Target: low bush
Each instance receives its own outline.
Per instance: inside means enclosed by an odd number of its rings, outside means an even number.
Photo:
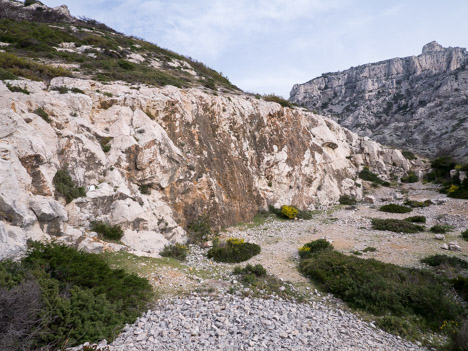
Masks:
[[[419,177],[413,172],[411,172],[407,175],[400,178],[402,179],[400,179],[402,183],[415,183],[419,181]]]
[[[464,269],[468,269],[468,261],[466,261],[457,257],[450,256],[444,255],[432,255],[421,259],[421,262],[426,264],[432,267],[444,266],[455,267],[453,268]]]
[[[328,240],[323,239],[320,239],[307,243],[298,250],[299,255],[301,259],[304,259],[309,257],[314,253],[319,251],[328,250],[332,250],[333,248],[332,244],[327,241]]]
[[[381,206],[379,210],[383,212],[396,213],[408,213],[412,211],[413,210],[409,207],[403,206],[404,205],[392,204],[389,204]]]
[[[462,238],[467,241],[468,241],[468,229],[466,230],[465,231],[461,233]]]
[[[189,241],[195,243],[199,243],[208,240],[212,232],[212,231],[208,216],[204,215],[198,217],[189,224],[188,223],[187,229],[189,236]]]
[[[374,218],[371,220],[373,229],[387,231],[399,232],[404,233],[415,233],[420,232],[426,229],[422,226],[416,225],[410,222],[405,220],[391,219],[382,219]]]
[[[65,198],[67,204],[77,198],[86,196],[86,192],[84,187],[80,187],[75,184],[72,179],[67,169],[65,168],[57,171],[53,179],[53,181],[56,191]]]
[[[120,270],[112,270],[100,256],[77,251],[70,247],[32,243],[27,255],[21,262],[11,263],[0,262],[0,276],[9,276],[9,284],[5,284],[5,279],[0,279],[0,307],[8,303],[15,309],[3,311],[0,320],[0,345],[4,350],[43,349],[62,349],[89,341],[96,342],[103,339],[112,340],[126,323],[132,323],[145,309],[152,296],[151,286],[147,280]],[[9,302],[3,298],[10,295]]]
[[[390,183],[386,181],[384,181],[375,174],[374,173],[370,171],[368,167],[364,167],[363,170],[360,171],[359,176],[360,178],[364,180],[369,181],[376,185],[390,186]]]
[[[363,252],[374,252],[378,250],[374,247],[365,247],[367,248],[363,249]]]
[[[293,104],[290,102],[284,99],[283,98],[273,94],[269,94],[267,95],[263,95],[263,100],[273,102],[275,102],[279,104],[283,107],[286,107],[293,108]]]
[[[416,155],[412,152],[407,150],[404,150],[403,149],[402,154],[405,158],[409,160],[413,160],[417,159]]]
[[[296,218],[298,213],[298,209],[293,206],[287,206],[285,205],[281,207],[281,213],[283,216],[284,217],[290,219],[294,219]]]
[[[40,107],[36,109],[32,112],[39,116],[45,121],[48,123],[52,122],[51,121],[50,117],[49,119],[49,114],[41,107]]]
[[[69,71],[63,68],[50,66],[34,62],[28,59],[19,57],[10,53],[0,53],[0,66],[4,70],[15,76],[19,76],[33,80],[39,81],[44,80],[49,81],[53,78],[61,76],[66,76],[70,77],[73,75]]]
[[[208,257],[218,262],[235,263],[243,262],[260,253],[261,249],[259,245],[252,243],[248,243],[241,239],[232,239],[227,240],[226,242],[212,248],[208,252]]]
[[[405,218],[405,222],[406,221],[414,223],[426,223],[426,217],[424,216],[411,216],[413,217],[409,217]]]
[[[149,195],[151,194],[151,190],[150,186],[149,186],[145,184],[141,185],[140,184],[139,189],[140,193],[145,195]]]
[[[261,277],[266,275],[267,273],[266,269],[260,264],[256,264],[255,266],[249,264],[242,268],[239,266],[235,267],[233,274],[240,275],[252,274],[256,276],[257,277]]]
[[[102,150],[106,153],[108,153],[111,149],[111,144],[110,144],[113,138],[111,137],[103,137],[100,139],[100,143]]]
[[[306,210],[302,210],[298,209],[298,212],[296,218],[299,219],[305,220],[309,220],[313,218],[313,212],[311,211]]]
[[[188,247],[182,244],[177,243],[173,245],[166,245],[160,253],[161,257],[169,257],[174,258],[178,260],[183,261],[185,260],[189,251]]]
[[[452,280],[452,281],[454,288],[461,297],[467,301],[468,301],[468,277],[465,277],[460,275],[456,278]]]
[[[6,70],[2,68],[0,68],[0,80],[4,81],[5,80],[13,80],[17,79],[17,76]]]
[[[454,228],[453,226],[447,225],[434,225],[434,226],[430,228],[430,231],[434,233],[444,234],[453,230]]]
[[[117,241],[121,239],[124,233],[120,226],[116,225],[111,225],[107,223],[100,221],[94,221],[92,222],[91,223],[91,230],[99,234],[101,238],[110,240],[114,240]]]
[[[380,328],[386,331],[395,335],[398,335],[405,338],[413,338],[420,333],[418,332],[412,323],[406,320],[407,317],[405,318],[389,315],[387,315],[377,320],[376,325]]]
[[[405,205],[415,208],[418,208],[427,207],[434,204],[433,203],[431,200],[420,201],[412,200],[406,200],[405,203]]]
[[[19,92],[24,94],[29,95],[30,93],[27,89],[19,87],[20,86],[14,86],[7,83],[6,85],[8,89],[12,92]]]
[[[424,320],[421,325],[435,330],[439,329],[443,321],[460,319],[464,308],[450,296],[449,290],[440,279],[428,272],[416,269],[401,267],[391,264],[380,262],[373,259],[363,259],[353,256],[347,256],[335,251],[327,250],[316,252],[308,258],[301,260],[299,267],[301,272],[321,285],[326,291],[334,294],[342,299],[352,307],[366,311],[376,315],[416,316]]]
[[[355,205],[357,202],[354,198],[348,195],[344,194],[345,195],[341,195],[339,199],[339,203],[343,205]]]

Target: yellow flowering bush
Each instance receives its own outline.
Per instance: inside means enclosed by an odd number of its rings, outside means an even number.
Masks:
[[[298,214],[298,209],[292,206],[289,206],[285,205],[281,207],[281,214],[286,217],[290,219],[295,219]]]
[[[244,243],[244,239],[235,238],[231,238],[226,241],[226,242],[231,245],[239,245]]]
[[[459,186],[452,184],[448,190],[448,193],[453,193],[457,191],[458,189],[459,191]]]

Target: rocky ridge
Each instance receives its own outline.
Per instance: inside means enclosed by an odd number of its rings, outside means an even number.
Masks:
[[[467,102],[468,98],[468,53],[465,48],[455,47],[444,48],[434,41],[425,45],[420,55],[393,59],[357,66],[344,71],[324,74],[303,84],[296,84],[292,89],[289,100],[332,118],[340,124],[364,136],[368,136],[383,144],[411,150],[429,157],[435,157],[441,155],[451,155],[461,161],[468,161],[468,146],[465,139],[468,134]]]
[[[105,84],[87,80],[60,77],[54,79],[48,84],[21,79],[0,83],[1,163],[0,205],[2,250],[1,257],[13,256],[25,248],[26,239],[54,238],[93,251],[129,249],[134,252],[155,255],[168,242],[185,241],[184,227],[200,215],[208,214],[213,225],[221,227],[250,219],[258,210],[274,205],[293,204],[305,210],[335,204],[341,194],[348,194],[358,199],[362,198],[362,186],[357,174],[365,165],[385,179],[403,174],[414,167],[398,150],[385,148],[365,137],[359,137],[328,119],[299,109],[290,109],[246,95],[222,93],[215,95],[200,89],[157,88],[121,83]],[[68,204],[57,196],[52,180],[57,170],[66,166],[74,181],[87,189],[87,195]],[[122,245],[102,242],[88,228],[93,219],[120,225],[125,231]],[[138,188],[143,185],[149,187],[150,195],[142,194]],[[30,94],[10,91],[11,87],[26,89]],[[37,114],[42,109],[47,115],[48,122]],[[104,152],[103,141],[110,149]]]

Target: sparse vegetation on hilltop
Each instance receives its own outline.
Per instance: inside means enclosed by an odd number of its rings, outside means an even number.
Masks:
[[[92,27],[93,23],[85,21],[73,26],[66,23],[58,23],[52,28],[49,24],[25,21],[16,21],[8,19],[0,19],[0,41],[11,44],[4,48],[8,52],[0,54],[0,62],[2,69],[0,79],[10,79],[19,76],[35,80],[49,80],[54,77],[61,76],[72,76],[71,72],[65,69],[31,61],[43,60],[61,64],[77,64],[81,67],[77,72],[101,81],[111,81],[120,80],[132,83],[141,83],[158,86],[171,85],[179,87],[188,87],[200,85],[206,86],[212,89],[222,88],[232,90],[239,90],[226,77],[201,63],[140,39],[123,35],[102,26],[97,30]],[[62,43],[68,43],[70,49],[64,50],[57,50]],[[138,55],[139,59],[133,63],[129,61],[131,55]],[[196,77],[189,72],[196,72]],[[72,48],[86,48],[78,50]]]

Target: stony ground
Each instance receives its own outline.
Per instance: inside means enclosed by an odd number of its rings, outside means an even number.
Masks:
[[[165,259],[133,258],[131,269],[149,278],[161,297],[156,305],[133,325],[128,327],[110,346],[112,350],[359,350],[415,350],[421,347],[375,328],[368,317],[354,315],[337,299],[329,295],[319,293],[309,281],[298,273],[296,266],[298,262],[297,249],[306,242],[322,238],[330,239],[337,250],[351,254],[360,253],[362,258],[371,258],[406,266],[421,267],[420,258],[439,252],[468,259],[468,243],[459,236],[468,226],[468,200],[448,199],[430,186],[417,183],[396,190],[382,187],[374,190],[375,204],[359,204],[354,207],[340,205],[326,211],[315,211],[313,219],[306,221],[283,221],[272,218],[231,228],[221,234],[222,238],[237,237],[260,245],[263,251],[247,263],[261,263],[273,277],[276,286],[270,290],[258,290],[241,284],[231,272],[235,265],[215,263],[206,258],[206,249],[193,246],[186,262],[181,264]],[[437,224],[449,224],[456,228],[445,236],[445,242],[457,241],[463,251],[448,251],[440,248],[444,241],[436,240],[434,233],[404,234],[372,230],[370,218],[403,218],[415,215],[427,216],[427,227]],[[392,202],[402,203],[406,197],[415,200],[431,199],[437,204],[415,210],[409,214],[394,214],[377,211],[381,204]],[[367,247],[376,248],[375,252],[362,252]]]

